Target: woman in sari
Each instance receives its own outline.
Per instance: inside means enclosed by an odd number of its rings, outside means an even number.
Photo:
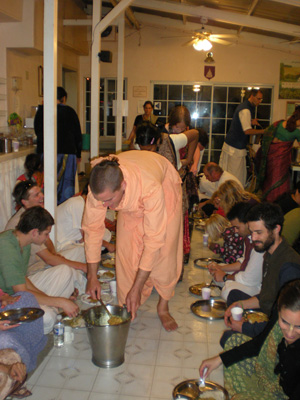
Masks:
[[[294,140],[300,141],[300,130],[297,128],[300,127],[300,107],[298,106],[295,111],[289,119],[278,121],[273,124],[267,129],[266,133],[263,137],[262,147],[258,154],[258,160],[261,156],[258,177],[257,175],[256,191],[262,189],[263,199],[272,202],[284,193],[290,190],[290,176],[289,171],[291,163],[291,152]]]
[[[300,396],[300,309],[300,280],[296,280],[286,284],[281,291],[278,299],[277,306],[263,332],[251,340],[247,336],[237,333],[227,340],[225,347],[226,351],[217,356],[203,361],[199,370],[201,377],[207,367],[207,376],[223,363],[224,369],[225,386],[229,393],[236,400],[298,400]]]

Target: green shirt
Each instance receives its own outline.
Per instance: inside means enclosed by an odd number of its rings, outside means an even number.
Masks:
[[[1,233],[0,234],[0,288],[5,292],[11,295],[14,293],[13,286],[23,284],[26,282],[25,280],[30,254],[30,245],[24,246],[22,253],[18,241],[12,230],[8,230]]]
[[[300,218],[300,207],[297,207],[292,210],[284,215],[284,222],[282,231],[282,235],[285,237],[290,246],[293,246],[295,242],[298,238],[300,234],[300,226],[299,222]]]
[[[279,123],[275,134],[275,137],[282,141],[294,141],[295,139],[298,141],[300,141],[300,130],[296,128],[293,132],[290,132],[282,126],[283,122],[283,121]]]

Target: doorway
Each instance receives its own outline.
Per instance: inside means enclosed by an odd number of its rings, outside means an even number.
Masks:
[[[67,102],[68,105],[74,109],[77,113],[78,115],[78,95],[77,84],[78,80],[77,75],[77,71],[72,70],[63,67],[62,72],[62,84],[68,95]]]

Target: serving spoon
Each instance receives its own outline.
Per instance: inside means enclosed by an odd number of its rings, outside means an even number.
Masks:
[[[112,315],[106,306],[101,297],[100,298],[99,300],[101,304],[104,307],[106,312],[109,317],[108,322],[109,325],[117,325],[123,322],[122,318],[118,316]]]

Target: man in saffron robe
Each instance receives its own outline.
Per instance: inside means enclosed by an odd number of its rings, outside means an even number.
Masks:
[[[168,311],[168,303],[174,293],[174,289],[180,275],[182,266],[182,199],[181,180],[178,173],[168,160],[155,153],[144,151],[129,151],[120,154],[116,157],[94,160],[90,180],[90,191],[87,198],[82,227],[84,231],[85,247],[88,266],[88,276],[87,292],[94,298],[100,298],[101,288],[96,274],[100,259],[100,250],[105,226],[104,223],[107,207],[118,211],[116,255],[117,289],[119,304],[126,304],[134,319],[138,308],[150,295],[154,285],[159,295],[157,309],[158,315],[164,327],[167,331],[175,330],[178,326]]]

